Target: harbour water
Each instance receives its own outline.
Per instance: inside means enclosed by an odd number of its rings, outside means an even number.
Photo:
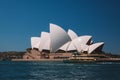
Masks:
[[[71,63],[55,62],[18,62],[4,61],[0,61],[0,80],[120,80],[120,63],[113,63],[109,62],[105,63],[93,63],[88,64],[84,63]]]

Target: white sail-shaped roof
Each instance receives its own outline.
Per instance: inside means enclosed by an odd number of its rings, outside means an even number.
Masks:
[[[82,52],[87,51],[88,51],[89,47],[89,46],[85,44],[81,44],[81,46]]]
[[[78,37],[78,36],[75,32],[70,29],[68,31],[68,35],[70,36],[71,40],[72,40]]]
[[[63,29],[57,25],[51,23],[50,26],[50,31],[51,45],[51,52],[56,52],[60,47],[66,43],[71,40],[70,38],[64,29]]]
[[[76,50],[81,53],[84,52],[86,52],[87,50],[88,54],[89,54],[93,52],[93,51],[97,51],[102,50],[102,48],[104,44],[104,42],[98,43],[93,44],[92,36],[87,35],[78,37],[76,33],[73,31],[69,29],[67,34],[66,31],[59,26],[51,23],[50,26],[50,33],[46,32],[42,32],[41,35],[41,37],[31,37],[31,43],[32,49],[34,48],[38,48],[40,52],[41,51],[42,53],[42,50],[50,50],[50,52],[56,52],[57,50],[60,51],[58,50],[68,51],[72,51]]]
[[[85,49],[85,46],[83,48],[82,45],[85,45],[89,42],[88,41],[93,37],[91,36],[81,36],[71,41],[71,44],[73,44],[77,50],[78,52],[82,52],[84,50],[88,48],[86,47]]]
[[[101,43],[96,43],[89,46],[89,51],[88,52],[89,54],[93,52],[93,51],[99,47],[103,46],[104,44],[104,42],[99,42]]]
[[[42,32],[41,35],[41,41],[39,47],[39,51],[43,51],[42,50],[47,41],[48,40],[50,39],[50,34],[47,32]]]
[[[39,48],[39,46],[41,38],[39,37],[31,37],[31,43],[32,49],[35,48]]]
[[[77,38],[79,39],[77,40],[81,43],[79,44],[87,44],[88,42],[92,37],[93,36],[81,36]]]
[[[60,46],[60,50],[67,51],[68,48],[70,44],[70,42],[65,43],[61,48]]]
[[[67,51],[72,51],[77,50],[73,43],[72,42],[71,40],[69,47],[68,45],[68,47]]]
[[[50,37],[46,42],[43,47],[43,50],[50,50],[50,41],[51,43]]]
[[[76,39],[74,39],[71,43],[74,45],[78,52],[81,52],[82,51],[81,47],[81,43],[78,39],[77,37]]]

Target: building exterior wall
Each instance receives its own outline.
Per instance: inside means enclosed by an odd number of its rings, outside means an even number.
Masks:
[[[40,59],[40,52],[36,50],[32,49],[34,50],[30,50],[30,52],[26,52],[24,56],[23,54],[23,59]]]
[[[27,52],[23,55],[23,59],[64,59],[68,58],[72,56],[72,53],[47,53],[43,52],[41,53],[38,51],[33,49],[31,50],[28,52]]]

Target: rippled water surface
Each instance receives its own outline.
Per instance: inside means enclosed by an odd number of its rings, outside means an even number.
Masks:
[[[16,62],[4,61],[0,61],[0,80],[120,80],[120,63],[98,63],[90,64],[80,63],[75,64],[71,63],[55,62]]]

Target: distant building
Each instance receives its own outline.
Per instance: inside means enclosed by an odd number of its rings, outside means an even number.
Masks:
[[[69,29],[68,32],[67,32],[59,26],[51,23],[50,26],[50,32],[41,32],[41,36],[39,37],[31,37],[31,47],[33,47],[29,50],[27,52],[23,57],[25,59],[30,59],[28,58],[32,59],[47,58],[51,58],[53,56],[55,58],[66,58],[72,55],[72,53],[76,52],[80,54],[84,53],[90,55],[88,54],[98,53],[102,52],[102,49],[104,45],[104,42],[94,43],[93,43],[94,41],[92,40],[92,36],[86,35],[82,36],[78,36],[75,32]]]

